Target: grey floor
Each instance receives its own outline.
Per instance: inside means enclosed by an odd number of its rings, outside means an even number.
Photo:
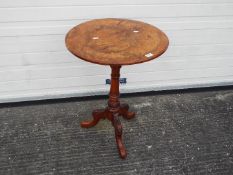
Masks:
[[[110,174],[119,175],[127,174],[134,175],[139,174],[144,175],[169,174],[173,175],[192,174],[233,174],[233,88],[225,90],[202,90],[191,92],[166,92],[150,94],[144,94],[137,96],[130,95],[122,98],[121,100],[130,104],[132,111],[136,111],[137,115],[136,118],[129,121],[122,119],[124,131],[124,141],[128,152],[128,156],[126,160],[121,160],[118,156],[114,138],[114,133],[110,123],[106,120],[102,120],[96,127],[89,129],[84,129],[79,126],[80,121],[91,118],[91,113],[92,109],[104,107],[106,103],[106,97],[95,99],[90,98],[84,99],[78,99],[33,103],[2,105],[0,109],[0,175],[21,175],[34,174],[53,175],[66,174],[89,175],[95,174],[104,175]]]

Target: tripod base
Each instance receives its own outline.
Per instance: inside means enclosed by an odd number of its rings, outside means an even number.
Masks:
[[[121,116],[126,119],[130,119],[134,117],[136,113],[132,112],[128,112],[129,108],[128,104],[121,104],[118,109],[114,108],[115,109],[111,109],[110,107],[105,108],[107,109],[102,109],[94,110],[92,114],[93,118],[93,120],[91,121],[85,121],[81,122],[81,127],[87,128],[95,126],[100,120],[101,119],[107,119],[111,121],[113,126],[115,130],[115,134],[116,142],[119,152],[120,157],[124,159],[127,155],[125,147],[123,144],[122,137],[122,127],[121,123],[119,119],[119,116]]]

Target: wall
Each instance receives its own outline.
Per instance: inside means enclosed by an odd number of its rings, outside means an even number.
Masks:
[[[122,77],[126,77],[128,81],[127,85],[121,85],[122,92],[132,92],[152,90],[171,89],[179,89],[193,87],[202,87],[233,84],[233,0],[116,0],[41,0],[37,1],[29,0],[0,0],[0,102],[6,102],[65,97],[101,94],[107,94],[110,85],[105,85],[105,79],[110,77],[110,68],[89,63],[77,59],[66,50],[64,42],[64,38],[69,29],[83,21],[95,18],[101,18],[112,17],[138,19],[155,25],[164,31],[170,39],[170,46],[167,52],[160,58],[150,62],[138,65],[128,66],[122,68]]]

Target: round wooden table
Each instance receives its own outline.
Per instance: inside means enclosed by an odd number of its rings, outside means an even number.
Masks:
[[[92,114],[94,120],[90,121],[85,121],[81,123],[81,127],[88,128],[94,126],[98,123],[100,119],[107,119],[111,121],[115,131],[116,142],[119,152],[121,158],[125,158],[127,154],[122,141],[122,126],[119,119],[119,115],[126,119],[130,119],[135,116],[135,112],[129,112],[129,106],[126,104],[121,104],[119,100],[119,86],[120,68],[124,65],[128,65],[146,62],[155,59],[165,52],[169,43],[167,36],[159,29],[149,24],[134,20],[120,19],[108,19],[97,19],[80,24],[70,30],[66,36],[66,46],[70,52],[79,58],[89,62],[104,65],[109,65],[112,71],[111,76],[111,84],[108,105],[105,109],[94,110]]]

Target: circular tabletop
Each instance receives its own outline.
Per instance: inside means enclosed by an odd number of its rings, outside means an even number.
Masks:
[[[167,37],[162,31],[155,27],[149,24],[138,21],[125,19],[110,19],[98,19],[89,21],[78,25],[69,31],[66,37],[66,45],[69,51],[78,57],[86,61],[99,64],[106,65],[127,65],[145,62],[156,58],[165,52],[168,46],[169,42]]]

